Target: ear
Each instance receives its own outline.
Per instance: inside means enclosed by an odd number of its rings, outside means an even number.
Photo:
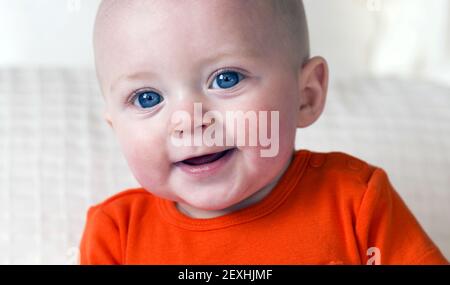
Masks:
[[[108,111],[106,109],[103,113],[104,118],[110,127],[113,128],[112,120],[110,115]]]
[[[300,78],[299,83],[300,92],[299,93],[300,99],[299,114],[297,122],[297,128],[304,128],[309,126],[315,122],[320,116],[324,108],[327,94],[329,74],[328,65],[325,59],[321,57],[313,57],[304,64],[299,75]]]

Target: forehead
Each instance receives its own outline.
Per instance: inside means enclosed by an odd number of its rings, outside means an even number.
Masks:
[[[188,60],[214,52],[220,48],[240,48],[244,50],[255,50],[261,53],[265,53],[273,40],[273,23],[270,9],[263,4],[266,1],[251,0],[247,1],[233,0],[186,0],[182,1],[172,0],[121,0],[103,2],[97,18],[95,36],[96,56],[112,63],[129,65],[141,62],[154,61],[167,56]]]

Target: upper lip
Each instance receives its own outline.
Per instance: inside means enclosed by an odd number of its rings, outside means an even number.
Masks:
[[[208,155],[210,155],[216,153],[222,152],[233,149],[236,147],[229,147],[231,148],[221,149],[214,151],[206,152],[193,155],[190,155],[183,158],[175,162],[176,163],[182,162],[182,161],[197,157]]]

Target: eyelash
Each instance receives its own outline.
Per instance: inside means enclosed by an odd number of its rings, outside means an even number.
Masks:
[[[133,106],[135,101],[141,92],[154,92],[159,94],[158,92],[150,88],[140,88],[142,89],[138,89],[132,92],[128,99],[126,101],[127,104]]]
[[[238,68],[234,68],[226,67],[227,68],[222,68],[214,72],[210,77],[213,80],[219,75],[223,73],[230,72],[236,72],[242,75],[243,79],[241,81],[245,79],[246,77],[245,72]],[[136,99],[140,92],[154,92],[159,94],[158,92],[150,88],[142,88],[136,90],[132,92],[128,99],[127,98],[126,103],[131,105],[133,106]],[[208,89],[209,87],[215,81],[211,81],[208,85]]]
[[[220,74],[228,72],[235,72],[241,74],[243,77],[242,81],[243,80],[246,78],[245,72],[241,70],[238,68],[222,68],[213,73],[210,78],[214,79],[213,80]],[[207,86],[209,86],[215,81],[213,81]]]

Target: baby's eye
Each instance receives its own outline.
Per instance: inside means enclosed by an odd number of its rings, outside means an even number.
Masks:
[[[152,91],[139,91],[141,92],[136,92],[136,94],[134,98],[134,105],[141,108],[150,108],[155,106],[163,101],[163,97],[160,95]]]
[[[240,73],[235,71],[226,71],[218,74],[214,79],[212,83],[212,87],[209,88],[212,88],[217,87],[221,88],[226,89],[230,88],[238,84],[244,77],[245,76]]]

